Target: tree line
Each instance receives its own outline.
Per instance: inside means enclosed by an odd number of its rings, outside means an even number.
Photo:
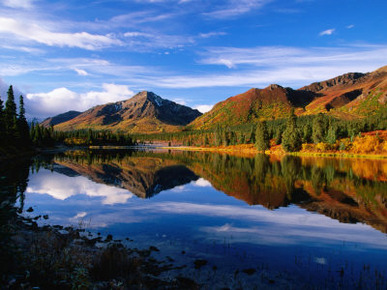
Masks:
[[[30,135],[32,143],[35,147],[49,147],[57,145],[76,146],[100,146],[104,145],[121,146],[131,146],[135,145],[135,142],[129,134],[122,132],[114,132],[106,130],[94,130],[90,129],[67,131],[57,131],[52,127],[46,127],[42,126],[37,123],[32,123],[30,130]]]
[[[31,147],[31,142],[29,134],[29,126],[25,116],[25,110],[23,97],[24,96],[20,95],[19,100],[19,106],[18,111],[15,101],[14,91],[12,86],[10,86],[7,92],[7,99],[4,105],[3,101],[0,96],[0,149],[3,151],[16,151],[22,149],[26,149]]]
[[[171,145],[200,146],[226,146],[242,144],[253,144],[261,151],[268,149],[272,145],[281,145],[285,151],[290,152],[298,151],[302,148],[302,144],[327,144],[327,146],[336,144],[337,140],[344,138],[350,138],[351,142],[363,132],[387,129],[387,109],[382,107],[380,111],[366,118],[354,120],[344,120],[335,118],[326,114],[321,114],[297,117],[293,110],[287,119],[281,119],[256,122],[256,124],[247,124],[235,126],[222,126],[218,125],[210,130],[183,130],[182,132],[151,134],[136,134],[132,135],[134,139],[142,143],[146,141],[151,142],[162,141]]]

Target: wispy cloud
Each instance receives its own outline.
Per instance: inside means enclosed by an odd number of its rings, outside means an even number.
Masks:
[[[151,51],[162,48],[171,49],[185,46],[186,45],[193,44],[195,41],[194,37],[187,36],[181,35],[170,35],[155,31],[153,32],[130,31],[123,34],[125,38],[126,36],[125,44],[131,48],[136,51]]]
[[[3,0],[3,5],[8,7],[15,8],[22,8],[27,9],[33,7],[33,4],[34,0]]]
[[[355,27],[355,25],[353,24],[349,25],[346,26],[347,29],[351,29]]]
[[[85,70],[76,68],[74,69],[76,73],[77,72],[78,75],[83,76],[87,76],[88,74]]]
[[[199,37],[204,38],[209,38],[217,36],[222,36],[228,34],[224,32],[209,32],[207,33],[201,33],[200,32]]]
[[[241,66],[248,67],[274,68],[276,67],[285,68],[293,66],[301,66],[305,67],[316,66],[324,66],[328,65],[339,67],[343,65],[350,65],[353,61],[358,61],[368,66],[378,64],[383,65],[387,60],[384,56],[387,51],[387,45],[350,45],[341,47],[318,47],[306,48],[275,46],[248,48],[222,47],[210,48],[206,51],[201,53],[202,57],[198,62],[202,64],[217,65],[226,65],[228,68]]]
[[[320,36],[331,35],[335,32],[335,28],[331,28],[333,29],[328,29],[323,31],[319,33]]]
[[[78,32],[74,33],[62,32],[53,32],[35,23],[30,23],[27,21],[17,21],[16,19],[10,18],[0,17],[0,33],[11,34],[23,39],[33,41],[50,46],[66,47],[76,47],[88,50],[96,50],[115,45],[122,45],[122,42],[111,35],[103,35],[91,34],[87,32]]]
[[[263,7],[273,0],[228,0],[225,4],[221,5],[218,9],[208,12],[203,13],[203,15],[208,17],[221,19],[234,17],[250,12],[250,11],[259,9]]]

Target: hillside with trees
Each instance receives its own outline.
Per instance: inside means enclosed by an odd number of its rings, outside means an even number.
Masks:
[[[287,118],[292,109],[297,116],[302,116],[315,115],[321,113],[343,120],[355,120],[379,113],[387,108],[387,65],[373,72],[365,74],[359,73],[348,73],[325,81],[314,83],[296,90],[289,88],[285,88],[278,85],[271,85],[263,89],[253,88],[241,94],[229,98],[215,105],[212,110],[194,120],[190,125],[195,130],[205,130],[214,128],[218,125],[225,126],[235,126],[247,124],[253,124],[263,120],[269,121]]]

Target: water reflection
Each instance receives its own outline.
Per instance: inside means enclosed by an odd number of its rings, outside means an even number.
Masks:
[[[99,197],[102,199],[101,204],[113,205],[119,203],[126,203],[128,199],[134,195],[125,189],[112,187],[101,184],[91,182],[86,178],[82,176],[78,176],[66,175],[68,171],[61,170],[62,168],[54,165],[54,172],[46,171],[41,171],[40,174],[33,176],[27,187],[26,193],[47,194],[58,200],[65,200],[77,195],[86,195],[90,197]],[[56,173],[57,168],[62,173],[60,174]]]
[[[36,158],[28,178],[28,164],[23,171],[22,178],[15,178],[13,203],[19,195],[19,203],[34,207],[34,215],[49,214],[48,224],[76,225],[78,221],[86,220],[90,229],[124,239],[129,236],[142,245],[155,245],[172,257],[181,256],[182,249],[188,254],[184,257],[211,259],[213,265],[235,268],[262,263],[302,276],[307,272],[311,279],[323,279],[336,275],[343,264],[350,269],[362,269],[363,264],[369,263],[376,268],[385,264],[387,246],[385,233],[387,228],[386,195],[387,166],[385,160],[351,160],[287,157],[281,158],[259,154],[253,158],[243,158],[220,154],[196,152],[115,152],[111,155],[101,151],[81,151]],[[346,285],[351,285],[353,276],[347,276]],[[29,177],[25,198],[19,193],[25,190]]]
[[[288,156],[278,159],[264,155],[258,155],[254,158],[242,158],[228,155],[188,152],[154,153],[150,152],[124,153],[117,154],[113,157],[100,152],[84,152],[56,156],[51,170],[65,175],[42,176],[29,185],[28,192],[47,193],[58,199],[64,199],[77,193],[83,193],[93,196],[104,196],[103,204],[125,203],[130,196],[127,190],[141,198],[148,198],[165,190],[175,188],[194,181],[199,185],[211,185],[216,189],[245,202],[250,205],[261,205],[269,209],[275,209],[293,204],[310,211],[317,212],[346,223],[366,223],[383,232],[387,232],[387,211],[386,207],[387,193],[387,162],[383,160],[303,158]],[[100,184],[112,185],[121,189],[103,188],[99,189],[97,185],[89,185],[86,189],[83,179],[73,175],[81,175]]]
[[[72,155],[58,156],[55,160],[55,164],[61,165],[65,168],[71,169],[71,172],[75,172],[80,175],[86,176],[90,179],[96,182],[123,188],[142,198],[149,198],[162,191],[197,180],[199,177],[186,167],[173,160],[165,159],[155,156],[156,157],[117,155],[113,158],[104,159],[105,154],[94,154],[89,152],[82,158],[78,155],[74,156]],[[60,172],[58,167],[54,166],[52,170]]]
[[[5,275],[10,274],[16,266],[13,256],[16,254],[16,250],[11,246],[12,244],[11,236],[13,231],[11,221],[16,219],[17,214],[23,211],[25,198],[24,192],[27,186],[30,166],[31,162],[29,159],[23,159],[19,160],[15,160],[11,161],[1,160],[0,165],[0,274]],[[0,277],[0,284],[3,278],[4,277]]]

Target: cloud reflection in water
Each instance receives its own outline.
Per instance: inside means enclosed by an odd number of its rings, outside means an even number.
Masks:
[[[95,183],[82,176],[70,177],[55,172],[51,172],[47,170],[42,170],[37,174],[30,175],[30,180],[27,188],[26,193],[31,193],[46,194],[58,200],[65,200],[76,195],[83,194],[92,197],[102,197],[102,204],[110,205],[117,204],[124,204],[134,195],[127,190],[102,184]]]

